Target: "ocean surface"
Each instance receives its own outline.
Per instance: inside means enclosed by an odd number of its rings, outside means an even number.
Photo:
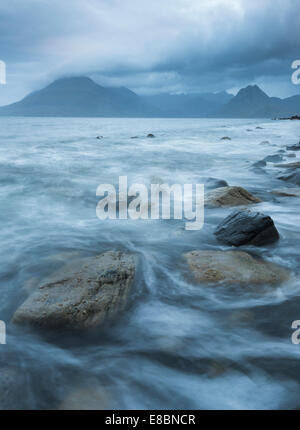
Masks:
[[[274,196],[270,191],[287,185],[275,178],[281,170],[270,163],[263,169],[253,169],[252,163],[300,141],[300,121],[208,119],[77,119],[55,118],[8,118],[0,117],[0,182],[1,186],[0,275],[1,282],[0,319],[7,323],[7,344],[0,346],[0,404],[1,408],[46,409],[98,407],[112,409],[263,409],[300,408],[300,346],[291,342],[292,322],[300,319],[300,198]],[[99,220],[96,215],[98,184],[118,184],[119,176],[128,176],[128,182],[150,184],[159,181],[171,184],[202,183],[204,178],[212,177],[226,180],[231,185],[242,186],[262,199],[254,208],[271,216],[280,232],[281,240],[274,245],[260,248],[246,247],[242,249],[288,268],[294,273],[292,279],[284,285],[264,289],[219,287],[193,284],[186,275],[187,269],[182,254],[195,249],[229,249],[217,242],[213,231],[232,209],[206,209],[204,229],[197,231],[186,231],[183,220]],[[83,334],[61,331],[45,333],[25,327],[17,327],[10,323],[13,313],[26,298],[29,291],[50,274],[81,257],[92,256],[111,249],[133,252],[138,256],[138,269],[128,308],[111,326]],[[155,139],[146,138],[147,133],[154,133]],[[232,141],[219,140],[228,135]],[[287,158],[287,162],[294,162],[296,158]]]

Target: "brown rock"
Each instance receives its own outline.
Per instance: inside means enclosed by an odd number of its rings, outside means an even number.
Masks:
[[[290,275],[289,271],[279,266],[267,261],[252,257],[249,253],[238,251],[200,251],[191,251],[184,255],[187,262],[196,282],[201,283],[212,283],[241,284],[245,285],[254,284],[279,284],[289,279]]]
[[[253,204],[261,202],[261,200],[250,193],[242,187],[233,186],[223,187],[210,191],[205,197],[205,206],[217,207],[236,206]]]

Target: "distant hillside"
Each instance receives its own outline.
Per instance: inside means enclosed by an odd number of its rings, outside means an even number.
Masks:
[[[249,86],[240,90],[236,96],[231,99],[228,103],[216,112],[214,116],[222,117],[243,118],[270,118],[282,116],[290,116],[300,114],[300,96],[295,96],[285,99],[270,97],[265,93],[256,85],[253,86]]]
[[[139,96],[125,87],[117,88],[109,88],[103,87],[86,77],[60,78],[41,90],[31,93],[19,102],[0,108],[0,115],[19,116],[87,117],[216,117],[249,118],[262,118],[287,117],[300,114],[300,96],[295,96],[284,99],[270,97],[256,85],[241,89],[235,97],[226,92],[197,94],[181,94],[177,95],[163,94],[152,96]]]
[[[204,117],[214,113],[224,105],[231,100],[233,96],[224,91],[219,93],[189,94],[178,94],[173,95],[166,93],[144,97],[145,101],[153,106],[163,112],[165,116],[178,117]]]
[[[152,116],[157,114],[157,110],[148,104],[140,97],[133,92],[126,88],[105,88],[97,84],[87,77],[74,77],[72,78],[65,78],[57,80],[45,88],[30,94],[19,102],[0,108],[0,115],[27,116],[52,116],[83,117],[121,117],[144,116]]]

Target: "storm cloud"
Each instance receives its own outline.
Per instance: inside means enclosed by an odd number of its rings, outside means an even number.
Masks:
[[[161,92],[195,92],[229,90],[233,92],[250,83],[257,83],[271,95],[284,96],[299,93],[299,88],[291,83],[291,62],[300,58],[300,17],[298,0],[185,0],[11,0],[0,5],[0,59],[7,63],[7,86],[0,86],[0,105],[22,98],[28,92],[39,88],[57,77],[75,75],[88,75],[102,85],[126,86],[141,94],[153,94]]]

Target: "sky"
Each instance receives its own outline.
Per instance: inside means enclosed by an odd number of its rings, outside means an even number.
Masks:
[[[300,93],[300,86],[291,84],[291,63],[300,58],[300,0],[53,0],[10,0],[0,2],[0,60],[6,63],[6,85],[0,85],[0,106],[20,99],[30,92],[43,87],[57,78],[67,76],[88,76],[104,86],[125,86],[140,94],[214,92],[226,90],[235,94],[241,88],[250,84],[257,84],[271,96],[285,97]]]

